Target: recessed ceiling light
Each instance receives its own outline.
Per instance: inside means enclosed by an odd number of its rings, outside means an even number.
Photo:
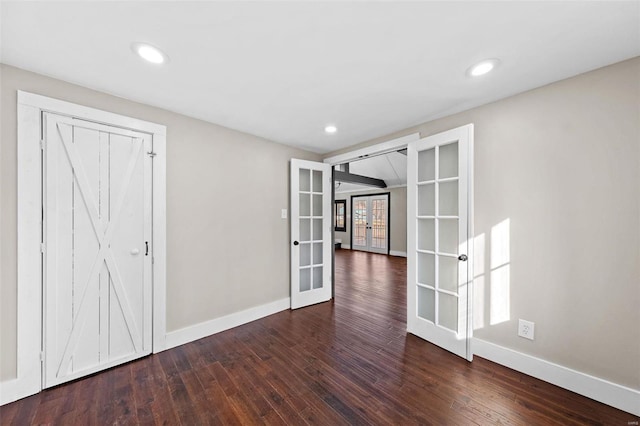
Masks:
[[[327,125],[324,130],[325,130],[326,133],[331,134],[332,134],[337,132],[337,127],[333,125]]]
[[[483,75],[488,73],[494,69],[499,63],[499,59],[488,59],[480,62],[474,65],[468,69],[467,73],[471,76],[475,77]]]
[[[138,55],[145,60],[151,63],[156,64],[160,64],[164,63],[168,61],[168,57],[161,51],[157,48],[153,46],[146,43],[132,43],[132,50]]]

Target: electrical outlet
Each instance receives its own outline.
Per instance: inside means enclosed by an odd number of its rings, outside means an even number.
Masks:
[[[286,219],[287,217],[287,209],[281,209],[281,217],[282,219]]]
[[[532,340],[534,340],[535,323],[521,319],[519,319],[518,328],[518,336],[526,338]]]

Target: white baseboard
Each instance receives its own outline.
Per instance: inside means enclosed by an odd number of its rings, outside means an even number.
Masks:
[[[165,349],[169,349],[178,346],[230,329],[259,319],[290,308],[290,298],[286,298],[231,314],[225,316],[170,332],[166,334],[166,344]]]
[[[341,248],[344,249],[351,249],[349,244],[341,244]]]
[[[34,394],[39,392],[39,389],[34,392],[32,389],[21,389],[20,382],[18,379],[13,379],[0,382],[0,406],[13,402],[17,400]]]
[[[635,415],[640,416],[640,391],[620,385],[538,358],[479,339],[474,338],[472,342],[473,353],[481,357],[558,386],[603,403]]]

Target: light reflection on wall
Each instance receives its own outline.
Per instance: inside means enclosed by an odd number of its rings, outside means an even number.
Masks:
[[[485,309],[485,284],[484,280],[485,266],[485,235],[484,233],[477,236],[473,239],[474,267],[474,292],[473,315],[473,329],[476,330],[484,327]]]
[[[473,239],[474,249],[474,274],[473,329],[477,330],[486,327],[487,321],[491,325],[499,324],[510,320],[510,219],[506,219],[492,227],[490,237],[490,245],[484,233],[478,235]]]
[[[492,227],[491,234],[491,255],[490,262],[491,266],[490,301],[490,324],[494,325],[510,320],[510,219],[507,219]]]

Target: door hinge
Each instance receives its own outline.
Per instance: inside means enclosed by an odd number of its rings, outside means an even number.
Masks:
[[[40,243],[40,249],[41,253],[44,253],[45,251],[45,243]]]
[[[154,157],[158,154],[152,151],[151,152],[147,152],[147,156],[148,155],[153,158]]]
[[[44,143],[45,143],[44,139],[41,139],[39,142],[40,145],[40,149],[43,150],[44,148]]]
[[[43,362],[44,360],[44,352],[41,351],[39,355],[40,361]]]

